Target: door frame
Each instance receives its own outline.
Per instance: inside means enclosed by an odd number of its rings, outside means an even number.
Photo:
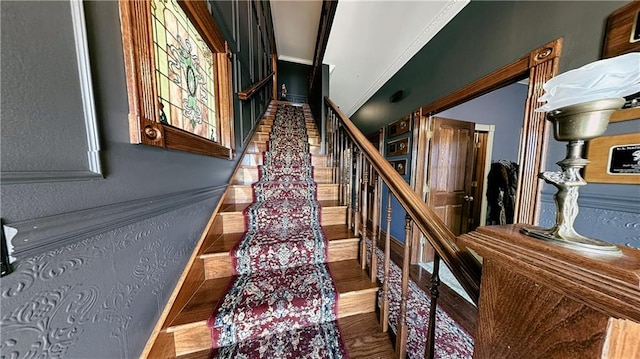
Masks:
[[[549,125],[545,122],[545,113],[534,112],[535,108],[539,106],[538,100],[544,93],[542,85],[557,74],[563,40],[559,38],[533,50],[519,59],[419,109],[419,115],[414,124],[414,129],[420,129],[416,143],[415,154],[417,154],[414,180],[416,193],[424,194],[426,183],[425,165],[428,159],[428,150],[429,135],[428,131],[424,131],[424,122],[428,123],[431,116],[458,105],[528,77],[529,84],[520,143],[518,186],[514,218],[514,223],[537,224],[539,219],[541,182],[536,175],[544,170]]]
[[[488,132],[487,143],[485,155],[485,163],[484,170],[483,187],[481,197],[481,209],[479,222],[479,226],[486,226],[487,206],[488,202],[486,196],[487,189],[486,182],[486,178],[490,170],[492,158],[493,142],[494,141],[495,125],[480,124],[476,124],[476,132]]]

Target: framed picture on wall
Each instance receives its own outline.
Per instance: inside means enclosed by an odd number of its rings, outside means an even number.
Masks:
[[[607,23],[603,52],[603,58],[607,58],[635,51],[640,51],[640,2],[636,1],[632,2],[618,9],[609,16]]]
[[[398,160],[390,161],[390,163],[395,170],[401,175],[405,175],[406,174],[407,160],[405,159],[401,160]]]
[[[635,184],[640,184],[640,132],[633,133],[599,137],[589,141],[587,152],[587,158],[591,161],[589,165],[585,167],[585,180],[589,182],[600,183]]]
[[[402,139],[387,143],[387,147],[386,156],[392,157],[395,156],[408,154],[409,146],[409,138],[407,137]]]
[[[410,123],[411,115],[404,116],[404,118],[390,124],[387,128],[387,132],[388,138],[395,137],[410,131]]]

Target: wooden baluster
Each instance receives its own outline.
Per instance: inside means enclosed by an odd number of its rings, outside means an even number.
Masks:
[[[342,168],[341,166],[340,171],[342,178],[342,191],[341,193],[343,204],[347,205],[347,190],[349,179],[347,172],[348,169],[347,166],[349,159],[349,144],[347,141],[347,136],[343,130],[342,135]]]
[[[332,131],[333,115],[334,117],[333,111],[329,111],[327,115],[326,127],[325,138],[325,152],[324,154],[328,157],[326,158],[330,158],[331,154],[331,144],[332,136],[331,138]]]
[[[362,218],[361,221],[361,234],[362,238],[361,245],[361,252],[362,264],[361,262],[362,269],[366,269],[366,249],[367,227],[368,227],[367,222],[368,213],[369,209],[368,204],[368,197],[369,165],[366,157],[362,156],[362,164],[363,172],[361,196],[362,200],[361,213]]]
[[[335,141],[334,133],[335,135],[335,128],[336,118],[335,113],[332,113],[332,115],[330,121],[330,127],[329,140],[330,144],[328,154],[328,166],[332,167],[334,166],[333,161],[334,157]],[[332,179],[335,180],[335,178]]]
[[[354,225],[353,230],[355,236],[358,236],[360,228],[359,226],[360,216],[360,207],[361,187],[360,182],[362,174],[362,151],[357,149],[356,164],[355,188],[354,209]],[[364,260],[364,257],[360,258]]]
[[[338,126],[338,116],[335,116],[335,121],[333,124],[333,167],[337,167],[338,165],[338,158],[339,154],[338,153],[339,149],[338,138],[338,133],[340,132]]]
[[[343,192],[342,197],[343,195],[344,204],[346,205],[350,202],[348,197],[350,177],[350,163],[351,156],[349,144],[349,140],[346,134],[343,131],[344,149],[344,161],[342,169],[341,168],[343,179]]]
[[[353,214],[352,201],[353,179],[353,144],[349,141],[348,151],[347,166],[346,170],[347,172],[347,228],[350,229],[353,222],[352,216]]]
[[[411,217],[407,214],[405,217],[405,232],[404,253],[402,270],[400,307],[397,330],[396,345],[396,350],[398,354],[398,358],[404,359],[406,356],[407,328],[406,319],[407,309],[409,274],[411,238]]]
[[[437,299],[438,301],[439,291],[438,287],[440,283],[439,272],[439,267],[440,257],[436,252],[434,255],[434,262],[433,271],[431,275],[431,283],[430,294],[431,300],[429,314],[429,318],[427,336],[424,357],[427,359],[433,359],[435,351],[435,340]]]
[[[333,145],[333,134],[334,128],[335,114],[332,112],[327,125],[327,131],[328,129],[327,138],[328,145],[327,148],[327,154],[328,160],[327,165],[330,166],[332,165]]]
[[[373,203],[372,233],[372,246],[370,276],[371,282],[376,282],[377,278],[377,256],[376,252],[379,234],[380,218],[379,189],[379,185],[380,179],[377,173],[372,169],[371,175],[373,180],[374,186],[374,190],[372,199]]]
[[[392,210],[391,204],[392,198],[392,193],[388,189],[386,213],[386,234],[384,248],[384,269],[383,274],[382,297],[382,307],[380,313],[383,333],[388,331],[389,314],[389,282],[390,258],[390,233]]]
[[[339,133],[339,145],[340,159],[339,166],[337,170],[338,174],[339,191],[338,196],[340,205],[345,205],[346,200],[345,195],[345,189],[346,185],[345,176],[346,155],[345,150],[345,135],[342,129]]]
[[[326,127],[325,140],[325,155],[330,158],[331,152],[331,142],[332,138],[331,136],[332,132],[332,128],[333,118],[334,114],[333,111],[329,111],[327,115]]]

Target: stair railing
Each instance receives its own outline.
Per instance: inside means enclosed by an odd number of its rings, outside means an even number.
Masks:
[[[372,281],[376,281],[377,263],[376,247],[379,236],[382,211],[378,207],[383,182],[388,187],[386,215],[386,234],[384,242],[384,261],[383,265],[381,315],[380,321],[383,331],[387,331],[389,323],[389,288],[391,209],[392,198],[396,198],[406,212],[404,253],[402,269],[400,315],[398,321],[396,337],[396,352],[399,358],[406,357],[406,311],[412,236],[413,222],[436,252],[430,292],[431,303],[429,324],[425,354],[425,358],[433,358],[435,339],[435,311],[438,294],[439,276],[437,271],[440,259],[448,267],[470,297],[477,304],[479,296],[481,265],[478,261],[468,250],[457,245],[453,234],[439,217],[423,202],[419,196],[361,132],[329,98],[325,97],[327,120],[326,148],[330,166],[342,166],[336,169],[335,182],[341,186],[339,192],[346,194],[341,199],[342,205],[347,205],[348,225],[355,235],[361,235],[360,254],[363,270],[369,259]],[[371,233],[368,232],[368,214],[370,205],[374,205]],[[371,257],[367,258],[366,238],[371,238]],[[368,189],[370,181],[374,188],[371,200]]]

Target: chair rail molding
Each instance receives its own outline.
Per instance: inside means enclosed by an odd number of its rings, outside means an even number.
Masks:
[[[634,213],[640,213],[640,205],[636,198],[617,196],[610,196],[599,194],[590,194],[581,194],[579,202],[581,208],[589,208]],[[548,192],[543,190],[541,199],[543,203],[554,203],[554,198],[555,193]]]
[[[177,192],[158,196],[150,197],[56,215],[12,223],[5,223],[3,227],[11,262],[43,253],[76,242],[85,238],[93,236],[149,218],[206,200],[222,196],[227,186],[226,185]]]

